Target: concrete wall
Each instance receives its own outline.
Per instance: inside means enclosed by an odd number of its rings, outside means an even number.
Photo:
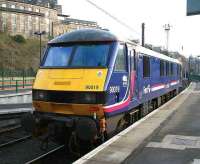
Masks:
[[[4,95],[0,95],[0,104],[14,104],[27,103],[31,103],[32,101],[32,92],[28,92],[24,93],[12,94]]]

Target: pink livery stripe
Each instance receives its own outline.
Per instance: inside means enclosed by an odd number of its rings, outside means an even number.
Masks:
[[[135,80],[136,76],[135,75],[135,71],[132,71],[131,74],[131,84],[130,89],[131,93],[131,97],[135,96],[133,95],[135,87]]]
[[[104,108],[104,112],[111,113],[109,112],[113,112],[119,110],[128,106],[131,100],[131,98],[133,95],[135,84],[135,73],[133,70],[131,73],[131,82],[130,91],[128,96],[127,99],[123,100],[120,102],[112,105],[106,106]],[[126,88],[129,89],[129,87]]]
[[[129,105],[130,101],[130,94],[127,99],[118,103],[108,106],[105,106],[104,108],[104,112],[111,113],[109,112],[114,112],[115,111],[123,108]]]

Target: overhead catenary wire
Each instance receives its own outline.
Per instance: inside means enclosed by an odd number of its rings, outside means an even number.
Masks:
[[[101,11],[108,16],[120,24],[125,27],[129,30],[135,33],[140,36],[140,33],[139,33],[133,28],[124,22],[122,21],[118,18],[107,11],[93,2],[89,0],[86,0],[86,1],[95,7],[99,10]]]

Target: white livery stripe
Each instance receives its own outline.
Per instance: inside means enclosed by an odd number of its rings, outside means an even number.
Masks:
[[[180,81],[175,81],[170,83],[172,86],[178,84],[179,82]]]
[[[160,85],[158,86],[153,87],[152,86],[151,91],[155,91],[165,88],[165,85]]]

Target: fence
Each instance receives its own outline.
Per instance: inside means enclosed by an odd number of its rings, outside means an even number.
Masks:
[[[200,75],[189,75],[190,82],[191,81],[200,81]]]
[[[17,92],[21,89],[25,89],[32,88],[32,86],[34,79],[29,79],[19,80],[15,80],[9,79],[11,80],[0,80],[0,90],[15,90]]]
[[[31,69],[21,70],[14,70],[4,69],[0,69],[0,76],[1,78],[8,77],[35,77],[36,73],[33,69],[29,68]]]
[[[24,70],[16,70],[14,71],[10,70],[0,69],[0,91],[5,90],[3,91],[11,90],[15,90],[17,92],[21,89],[25,89],[32,88],[33,80],[34,82],[35,73],[32,69]]]

